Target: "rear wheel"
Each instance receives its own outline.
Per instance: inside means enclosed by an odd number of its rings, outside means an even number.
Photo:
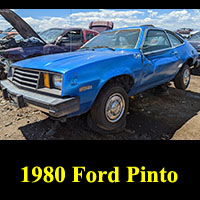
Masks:
[[[190,74],[190,69],[189,65],[185,64],[181,69],[177,75],[174,80],[174,84],[177,89],[180,89],[185,90],[188,86],[190,82],[190,78],[191,72]]]
[[[97,132],[101,133],[118,132],[122,131],[123,128],[125,128],[126,122],[126,116],[128,108],[129,99],[128,98],[127,92],[120,86],[112,85],[113,84],[106,86],[100,93],[91,109],[89,117],[91,117],[92,118],[88,120],[88,124],[91,129]],[[95,123],[91,125],[90,123]]]

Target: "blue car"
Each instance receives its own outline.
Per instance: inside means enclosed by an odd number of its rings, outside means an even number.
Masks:
[[[98,132],[117,132],[122,130],[126,124],[126,116],[128,109],[129,101],[129,97],[146,90],[173,81],[176,88],[184,90],[188,87],[190,80],[190,67],[198,64],[198,52],[186,41],[173,32],[160,28],[149,26],[140,26],[136,27],[122,28],[104,32],[95,37],[75,52],[58,54],[43,56],[17,62],[12,64],[9,70],[8,79],[0,82],[4,99],[8,99],[20,108],[29,105],[33,106],[43,111],[52,117],[62,119],[68,117],[78,116],[84,113],[88,113],[88,125],[94,130]]]

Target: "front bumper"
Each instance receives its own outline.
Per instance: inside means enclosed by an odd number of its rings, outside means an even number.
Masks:
[[[26,106],[29,105],[38,109],[52,116],[52,117],[59,118],[67,115],[77,111],[80,109],[80,97],[72,97],[64,98],[52,96],[44,94],[41,94],[34,92],[22,89],[14,85],[11,81],[7,80],[5,80],[0,82],[0,84],[2,92],[4,99],[8,100],[14,105],[17,107],[21,108]]]

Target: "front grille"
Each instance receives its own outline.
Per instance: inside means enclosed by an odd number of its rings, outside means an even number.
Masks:
[[[40,72],[27,69],[14,68],[12,79],[13,83],[17,85],[30,88],[35,89],[37,89],[39,84],[39,82]]]

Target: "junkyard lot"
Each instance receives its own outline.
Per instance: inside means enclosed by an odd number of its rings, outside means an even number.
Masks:
[[[105,135],[101,135],[94,132],[89,129],[86,122],[86,115],[69,119],[66,123],[62,124],[58,122],[53,121],[44,114],[34,108],[28,107],[21,109],[16,108],[2,98],[2,94],[0,91],[0,139],[3,140],[64,140],[103,140],[101,139],[110,140],[108,139],[115,140],[163,140],[176,139],[180,140],[184,139],[191,140],[200,140],[200,135],[200,69],[194,71],[194,73],[191,77],[191,81],[189,87],[186,91],[178,90],[174,88],[173,83],[166,94],[155,94],[149,91],[138,95],[134,99],[130,99],[130,106],[127,121],[126,129],[121,133]]]

